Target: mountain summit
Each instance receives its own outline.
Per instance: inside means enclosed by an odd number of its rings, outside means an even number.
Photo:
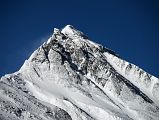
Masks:
[[[3,76],[0,81],[0,120],[159,120],[159,79],[147,73],[138,67],[124,60],[115,53],[99,44],[90,41],[88,37],[81,32],[70,25],[66,25],[62,30],[55,28],[52,36],[36,50],[34,51],[30,57],[17,72]]]

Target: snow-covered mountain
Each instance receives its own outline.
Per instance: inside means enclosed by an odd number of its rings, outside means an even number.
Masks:
[[[77,30],[71,25],[67,25],[61,30],[55,28],[53,35],[49,38],[47,42],[40,46],[30,57],[23,65],[20,70],[14,73],[3,76],[0,81],[0,120],[72,120],[144,120],[159,120],[159,79],[147,73],[138,67],[122,59],[114,52],[100,45],[89,40],[89,38],[81,32]]]

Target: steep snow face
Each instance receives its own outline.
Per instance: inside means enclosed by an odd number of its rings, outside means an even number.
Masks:
[[[159,91],[156,86],[158,86],[159,84],[159,80],[153,76],[145,72],[141,69],[138,67],[123,60],[115,56],[108,53],[104,53],[104,55],[105,55],[108,62],[113,66],[115,70],[127,79],[133,84],[136,86],[142,91],[152,100],[159,106]]]
[[[33,96],[32,92],[26,87],[27,81],[25,81],[20,73],[14,73],[16,74],[8,75],[7,75],[1,78],[0,85],[0,120],[66,120],[70,120],[72,119],[68,113],[62,109],[49,103],[43,102]]]
[[[68,25],[64,27],[61,32],[62,33],[66,36],[70,37],[71,38],[77,38],[82,37],[80,36],[84,34],[83,33],[77,30],[72,26],[70,25]]]
[[[46,119],[81,120],[159,120],[159,79],[150,75],[136,66],[123,60],[114,52],[100,45],[89,40],[89,38],[81,32],[77,30],[71,25],[68,25],[61,30],[54,28],[54,34],[49,38],[47,42],[40,46],[30,57],[24,64],[19,71],[1,78],[1,98],[2,100],[0,110],[0,115],[2,119],[10,119],[12,115],[16,119],[31,119],[31,115],[37,116],[32,119]],[[13,109],[6,107],[10,103],[15,103],[17,109]],[[20,103],[11,96],[10,92],[16,95],[18,99],[24,99]],[[33,109],[32,105],[26,108],[22,105],[28,106],[30,102],[34,105],[36,110],[31,110]],[[20,108],[24,109],[19,112],[13,112]],[[42,105],[40,107],[34,103],[38,103]],[[8,101],[10,102],[3,102]]]

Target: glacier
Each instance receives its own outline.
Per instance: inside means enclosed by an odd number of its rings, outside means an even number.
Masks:
[[[124,60],[117,54],[111,50],[91,41],[84,33],[76,29],[72,25],[67,25],[62,29],[55,28],[51,37],[36,50],[32,54],[24,63],[20,70],[14,73],[2,76],[0,80],[0,120],[159,120],[159,79],[151,75],[140,68],[139,67]]]

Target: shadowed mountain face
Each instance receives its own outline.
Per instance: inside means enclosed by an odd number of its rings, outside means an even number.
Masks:
[[[0,119],[7,120],[56,120],[129,120],[159,120],[159,79],[147,73],[138,67],[130,63],[125,61],[116,54],[115,52],[89,40],[89,38],[81,32],[77,30],[71,25],[67,25],[61,30],[55,28],[52,36],[36,50],[24,64],[18,72],[6,75],[0,79]]]

